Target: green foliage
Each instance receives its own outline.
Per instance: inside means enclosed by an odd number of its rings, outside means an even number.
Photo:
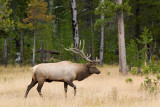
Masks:
[[[160,80],[160,75],[158,73],[156,77],[157,77],[157,80]]]
[[[148,31],[150,30],[145,27],[142,33],[142,35],[140,35],[141,40],[137,39],[137,41],[141,44],[145,44],[143,45],[148,44],[151,42],[152,42],[153,38],[151,37],[152,33]],[[145,50],[147,49],[146,47]]]
[[[100,27],[104,27],[105,31],[104,40],[104,57],[103,62],[109,64],[118,64],[118,50],[117,25],[116,16],[117,11],[124,13],[125,30],[125,34],[127,50],[127,64],[132,67],[130,73],[133,74],[137,74],[137,69],[141,67],[141,75],[145,75],[149,73],[152,73],[157,75],[160,71],[160,67],[158,61],[160,56],[159,48],[160,44],[158,41],[160,41],[159,35],[160,35],[159,23],[157,23],[159,20],[159,13],[158,15],[160,9],[159,0],[142,0],[138,1],[128,0],[123,0],[122,4],[119,5],[115,3],[115,0],[104,0],[104,2],[100,2],[98,0],[94,0],[90,1],[84,1],[86,2],[77,1],[76,7],[78,14],[78,22],[80,39],[86,41],[85,49],[85,53],[89,53],[90,48],[90,41],[92,41],[92,47],[94,54],[94,56],[98,56],[99,50],[99,35]],[[36,30],[36,48],[40,48],[42,40],[44,45],[44,49],[51,50],[60,51],[60,41],[61,39],[62,53],[62,60],[73,60],[73,54],[63,49],[69,47],[72,42],[73,42],[71,21],[70,6],[70,2],[63,0],[54,0],[52,5],[51,1],[42,2],[45,0],[1,0],[0,3],[0,44],[0,62],[2,65],[3,59],[3,35],[6,35],[8,42],[8,59],[9,64],[14,62],[16,56],[16,52],[20,52],[20,28],[24,29],[23,30],[24,38],[24,63],[27,64],[31,63],[32,54],[33,38],[33,30]],[[145,53],[149,54],[148,51],[148,46],[150,46],[150,50],[152,53],[152,59],[150,65],[149,63],[147,68],[143,66],[145,61]],[[57,61],[61,58],[55,54],[53,61]],[[36,52],[36,60],[39,60],[40,53]],[[103,20],[99,19],[99,15],[104,15],[105,19]],[[95,24],[95,28],[91,27],[91,19],[94,26]],[[37,12],[36,16],[34,12],[34,7]],[[134,15],[130,16],[131,12]],[[147,48],[144,46],[148,44]],[[52,22],[54,24],[54,30]],[[58,26],[60,25],[60,31]],[[156,45],[154,50],[154,44]],[[84,62],[82,59],[80,62]],[[56,19],[53,21],[54,17]],[[145,25],[147,27],[144,29]],[[157,62],[154,62],[155,59]]]
[[[132,39],[133,40],[129,40],[131,41],[127,44],[126,52],[127,56],[127,62],[130,66],[134,66],[137,60],[137,54],[138,50],[136,42]]]
[[[159,74],[160,72],[160,64],[158,63],[152,62],[147,66],[150,68],[150,72],[153,74]]]
[[[141,55],[145,57],[144,63],[145,61],[145,66],[147,66],[147,58],[148,50],[147,52],[148,48],[147,46],[153,39],[151,36],[151,34],[147,28],[145,26],[143,33],[142,31],[142,35],[140,35],[140,37],[142,40],[137,39],[137,40],[139,43],[144,45],[144,48],[140,51],[144,51],[144,54]]]
[[[23,22],[26,24],[22,24],[21,22],[18,22],[18,27],[21,28],[25,29],[34,30],[32,29],[36,30],[41,27],[42,28],[44,27],[38,26],[37,27],[37,23],[51,22],[55,16],[51,15],[52,14],[48,15],[47,14],[47,3],[42,1],[43,0],[32,0],[31,3],[28,4],[27,15],[28,17],[24,19],[23,18]],[[44,25],[42,24],[41,24],[42,26]]]
[[[106,26],[108,22],[112,20],[112,18],[108,18],[103,20],[101,19],[97,19],[94,25],[94,27],[96,31],[100,31],[101,26],[102,27],[105,27]]]
[[[155,74],[157,75],[157,79],[159,79],[160,77],[159,75],[160,71],[160,64],[158,63],[153,62],[149,64],[147,65],[149,66],[145,66],[143,63],[141,66],[141,72],[139,74],[142,75]],[[139,73],[136,71],[138,71],[138,67],[135,67],[130,70],[132,71],[129,71],[131,74],[136,75]]]
[[[150,72],[150,68],[147,66],[142,66],[142,68],[141,75],[145,75],[143,74],[148,75]]]
[[[118,13],[118,11],[121,12],[127,12],[129,15],[130,13],[131,8],[128,4],[128,0],[125,2],[121,4],[117,4],[114,2],[109,0],[105,0],[105,2],[100,1],[99,5],[95,10],[95,14],[99,15],[97,14],[103,14],[110,17],[115,15],[117,11]]]
[[[107,72],[107,76],[108,76],[112,73],[109,72]]]
[[[0,13],[0,30],[7,32],[5,33],[9,32],[9,31],[14,25],[14,21],[9,18],[11,17],[9,17],[12,13],[12,9],[9,8],[8,4],[8,0],[1,0],[0,3],[0,8],[1,6]]]
[[[137,75],[137,68],[133,68],[133,69],[130,70],[132,71],[128,71],[133,75]]]
[[[132,83],[133,81],[133,79],[132,78],[129,78],[125,79],[125,82],[128,83]]]
[[[144,81],[145,82],[141,83],[140,90],[144,90],[150,93],[151,94],[155,94],[156,95],[158,93],[159,89],[158,83],[158,79],[152,79],[147,76],[146,76]]]
[[[4,80],[5,83],[7,80],[7,78],[5,76],[3,80]]]
[[[98,15],[103,14],[107,16],[111,16],[115,15],[114,9],[115,11],[114,7],[115,9],[115,3],[111,2],[112,1],[105,0],[105,2],[100,1],[99,5],[95,10],[95,14]]]

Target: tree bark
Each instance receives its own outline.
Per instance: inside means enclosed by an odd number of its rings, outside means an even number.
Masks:
[[[23,39],[24,41],[23,31],[24,30],[20,29],[21,36],[20,41],[20,65],[24,64],[23,63]]]
[[[94,56],[94,43],[93,45],[94,41],[93,43],[94,39],[94,31],[93,18],[93,13],[92,15],[93,9],[92,4],[93,0],[90,0],[89,3],[89,9],[91,14],[90,15],[90,22],[91,34],[92,32],[90,39],[90,46],[91,50],[90,48],[91,52],[91,55],[92,53],[91,58],[92,59],[96,58]]]
[[[40,59],[41,57],[41,62],[43,62],[43,35],[41,35],[41,54]]]
[[[7,58],[7,38],[4,38],[4,65],[6,68],[8,63]]]
[[[123,13],[119,11],[117,12],[118,24],[118,32],[119,46],[119,72],[123,74],[127,74],[126,59],[126,54],[125,43],[125,39],[124,34],[125,36],[124,31],[124,22]],[[121,4],[122,2],[122,0],[117,0],[117,4]]]
[[[78,28],[77,15],[76,4],[76,0],[70,0],[71,2],[71,8],[72,20],[72,24],[73,38],[73,43],[74,47],[78,46],[79,44],[79,37]],[[78,61],[78,56],[75,55],[74,58],[75,61]]]
[[[99,65],[102,66],[103,62],[103,58],[104,44],[104,26],[102,25],[101,27],[101,31],[100,44],[99,57],[99,61],[100,59]],[[104,13],[101,13],[101,20],[104,20]],[[100,0],[103,2],[104,2],[104,0]]]
[[[58,18],[58,32],[59,42],[59,46],[60,56],[60,60],[62,60],[62,53],[61,55],[62,51],[62,49],[61,45],[62,47],[61,40],[61,36],[60,31],[61,29],[60,24],[60,20]]]
[[[145,60],[144,65],[147,66],[147,44],[145,44]]]
[[[94,32],[93,19],[92,15],[90,16],[91,18],[91,30],[92,34],[91,41],[91,49],[92,57],[90,58],[94,59],[95,58],[94,53]]]
[[[62,55],[61,52],[62,54],[62,50],[61,37],[61,32],[60,34],[61,30],[61,25],[60,20],[60,16],[61,15],[57,14],[58,19],[57,20],[58,26],[58,30],[59,44],[59,53],[60,51],[59,59],[62,60]],[[60,6],[60,1],[58,0],[58,6]]]
[[[77,15],[76,4],[76,0],[71,0],[71,10],[72,18],[72,22],[73,36],[73,40],[74,46],[79,44],[79,37],[78,28]]]
[[[45,49],[46,50],[47,50],[47,46],[46,35],[45,37],[45,47],[44,45]],[[45,64],[47,61],[47,52],[45,52]]]
[[[36,31],[34,29],[34,38],[33,51],[33,57],[32,62],[32,66],[34,66],[35,62],[35,54],[36,42]]]

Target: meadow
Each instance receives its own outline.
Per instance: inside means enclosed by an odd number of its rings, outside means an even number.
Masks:
[[[126,76],[119,74],[118,70],[118,66],[112,66],[104,65],[103,67],[99,67],[101,74],[97,75],[95,74],[82,81],[75,81],[74,84],[76,85],[77,89],[77,95],[74,97],[73,91],[74,92],[73,88],[69,87],[68,89],[67,98],[65,98],[64,92],[63,83],[59,82],[45,83],[42,89],[43,98],[41,98],[36,90],[37,86],[37,85],[33,88],[31,90],[26,100],[25,100],[24,96],[26,89],[28,85],[31,81],[31,76],[32,74],[29,66],[22,67],[16,66],[10,66],[6,68],[2,66],[0,68],[0,107],[56,107],[159,107],[160,103],[160,95],[158,92],[155,96],[155,94],[151,94],[144,90],[139,90],[140,88],[140,84],[145,81],[144,80],[145,76],[134,76],[130,74]],[[125,79],[127,78],[131,78],[134,80],[130,83],[126,83]],[[151,79],[156,77],[154,75],[150,75]]]

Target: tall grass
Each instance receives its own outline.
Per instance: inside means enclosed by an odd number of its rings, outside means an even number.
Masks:
[[[24,67],[14,66],[16,67],[10,66],[6,68],[5,68],[1,66],[0,69],[0,107],[56,107],[159,107],[160,103],[160,96],[159,92],[156,96],[150,94],[145,91],[141,91],[139,90],[141,82],[145,81],[143,76],[133,76],[129,74],[126,76],[119,74],[117,66],[108,66],[106,65],[98,69],[102,72],[98,75],[93,75],[84,80],[80,82],[76,81],[74,83],[77,87],[77,96],[74,97],[73,94],[74,91],[73,88],[69,87],[67,95],[68,95],[66,99],[65,98],[64,94],[63,83],[59,82],[45,83],[42,89],[43,98],[40,98],[38,93],[36,90],[37,85],[33,88],[31,90],[26,100],[24,96],[26,89],[28,85],[31,81],[31,74],[30,67],[26,66]],[[126,83],[125,80],[126,78],[130,78],[134,79],[132,83]]]

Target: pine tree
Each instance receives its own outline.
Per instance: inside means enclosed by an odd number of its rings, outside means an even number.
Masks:
[[[144,53],[145,55],[144,54],[145,58],[144,65],[147,66],[147,59],[148,53],[148,49],[147,45],[151,42],[152,42],[153,38],[151,36],[151,32],[149,32],[149,30],[145,27],[143,32],[141,36],[140,34],[140,39],[143,39],[141,40],[137,39],[139,43],[144,45],[144,48],[141,50],[144,50]]]
[[[48,22],[52,22],[50,21],[56,16],[48,15],[47,14],[47,3],[45,2],[42,1],[44,0],[32,0],[31,3],[28,4],[27,18],[23,19],[23,22],[26,24],[23,24],[19,23],[19,27],[26,29],[33,30],[34,34],[34,40],[33,49],[33,53],[32,66],[34,66],[35,60],[36,44],[36,34],[39,30],[39,27],[40,27],[41,30],[42,26],[39,26],[38,25],[38,23]]]
[[[14,25],[14,21],[9,18],[11,17],[9,17],[12,13],[12,9],[9,9],[8,2],[8,0],[1,0],[0,3],[0,8],[1,6],[0,13],[0,32],[2,36],[3,34],[4,40],[4,64],[6,68],[7,66],[7,39],[8,33],[13,26]]]

